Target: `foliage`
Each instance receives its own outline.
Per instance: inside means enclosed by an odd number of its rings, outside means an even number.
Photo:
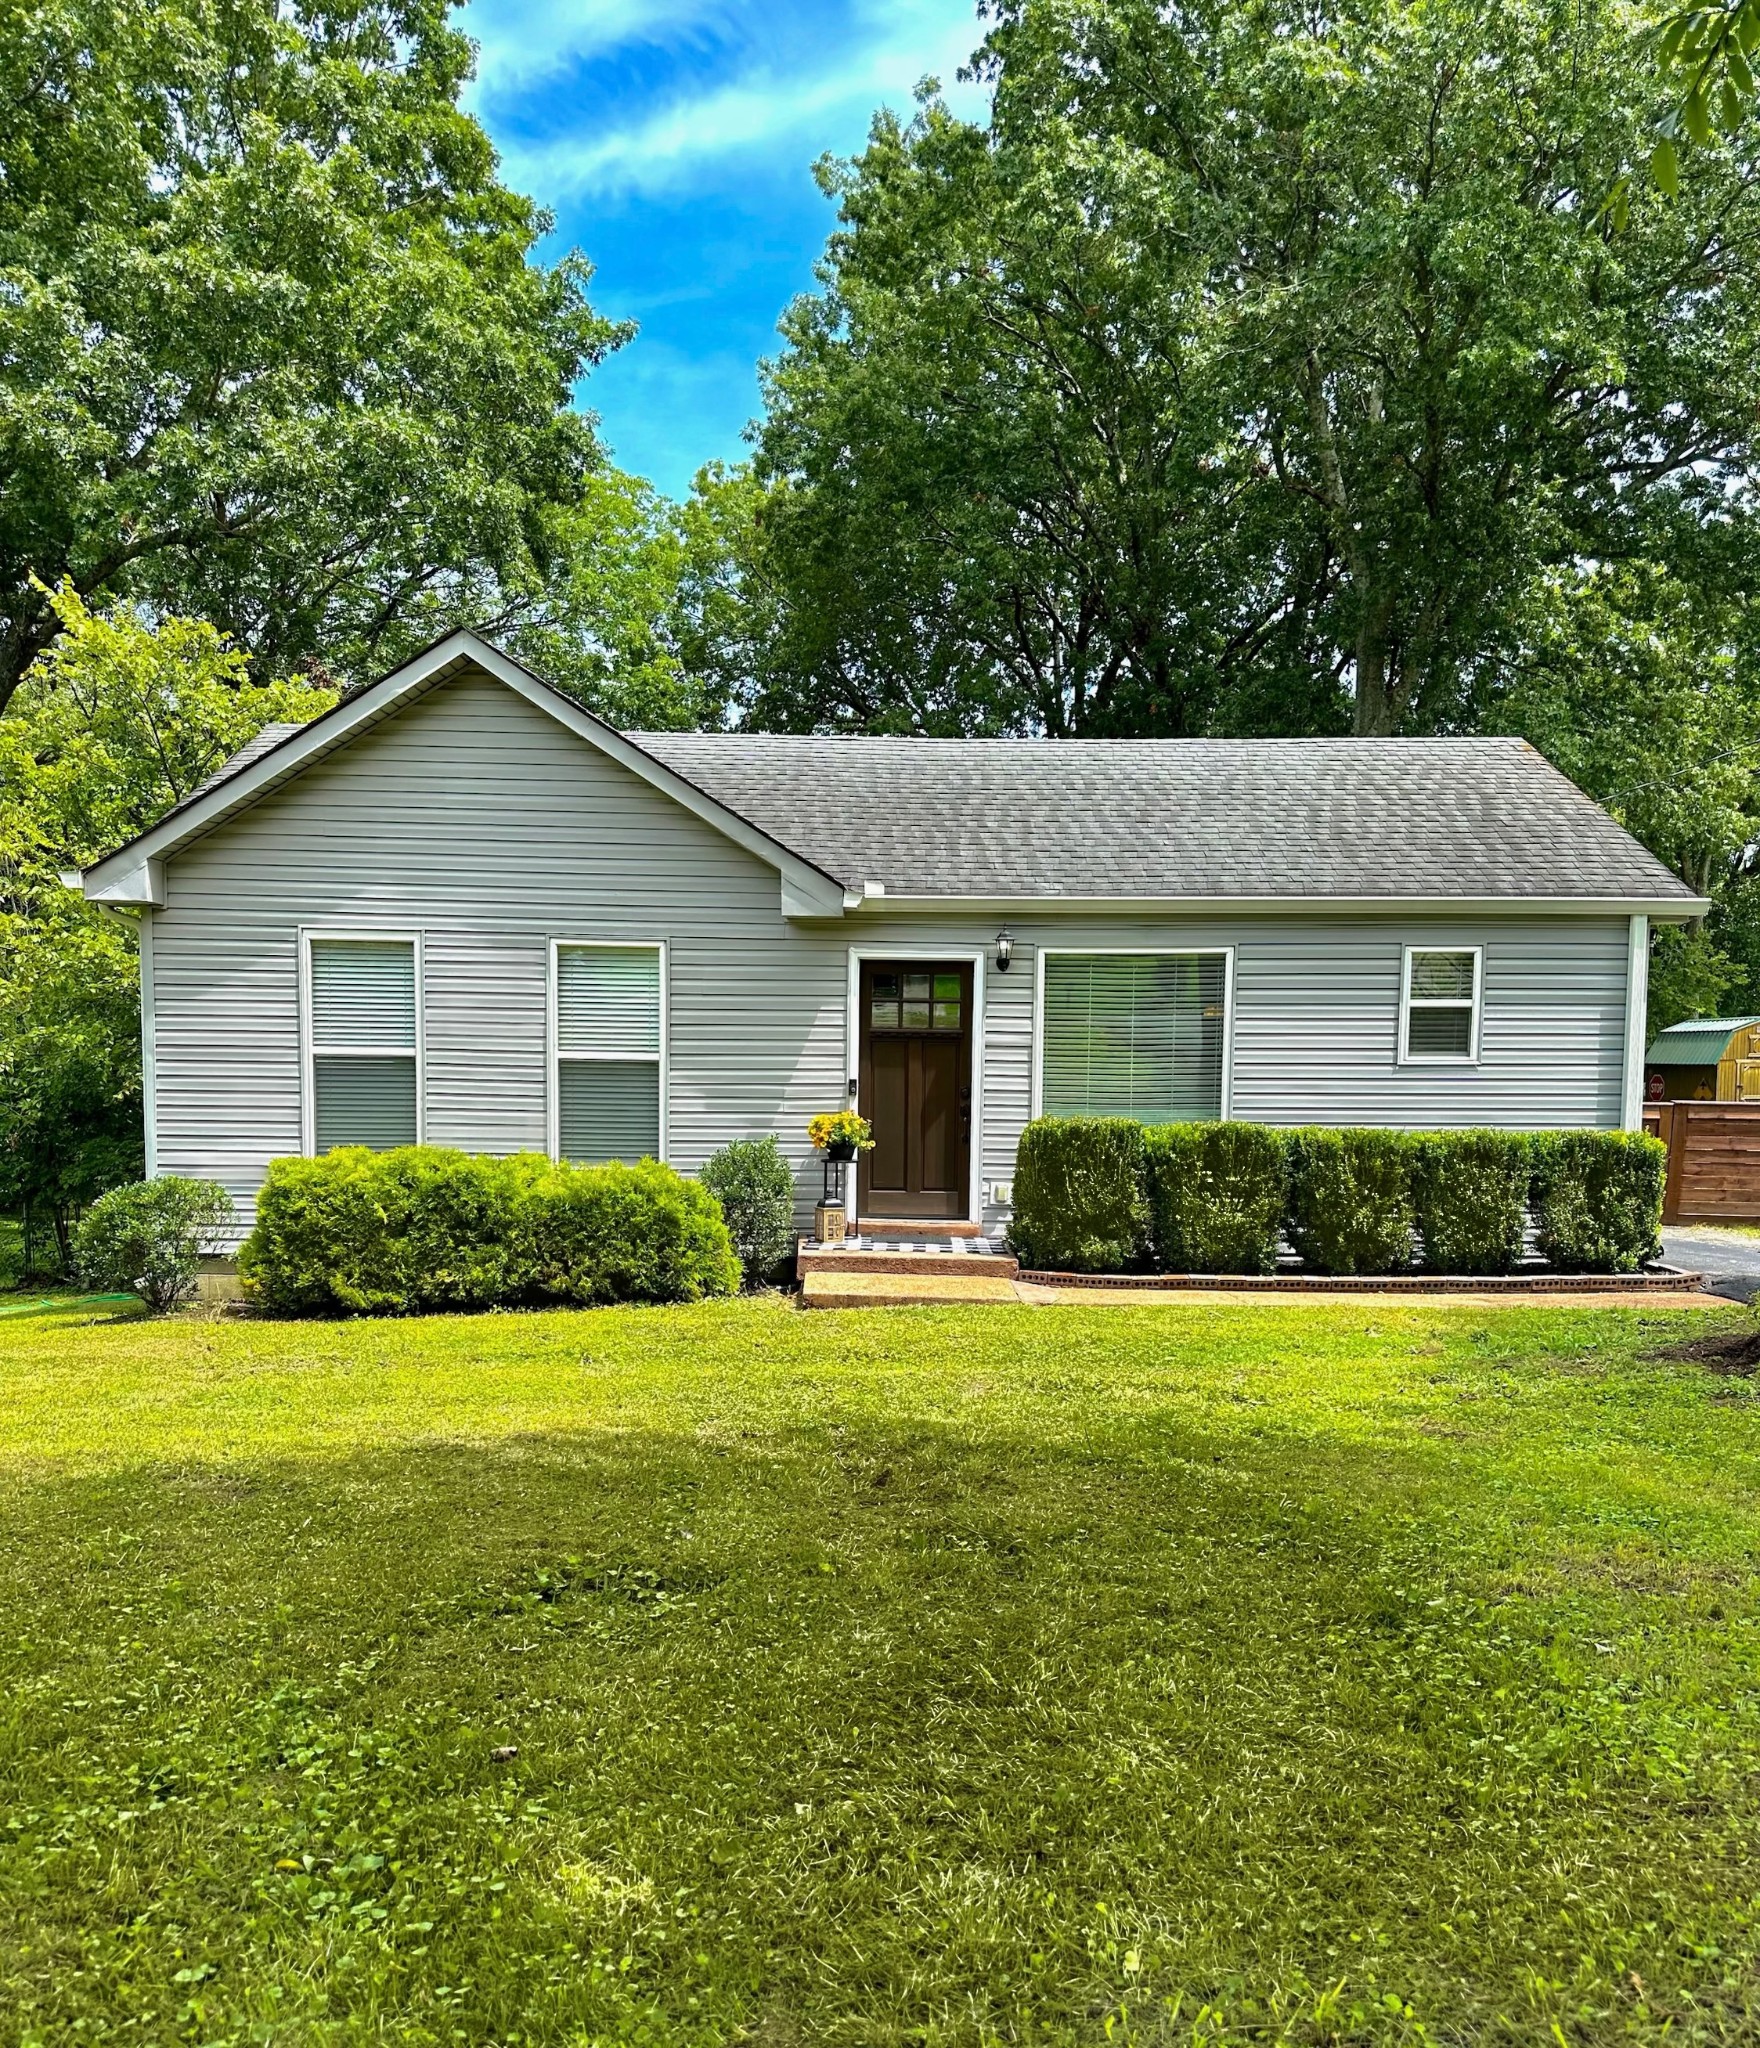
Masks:
[[[1671,101],[1657,124],[1657,138],[1650,159],[1651,174],[1660,188],[1675,197],[1680,186],[1680,146],[1684,140],[1704,147],[1717,131],[1735,135],[1750,111],[1756,94],[1752,58],[1760,40],[1760,0],[1695,0],[1666,14],[1658,30],[1658,48],[1664,72],[1672,89]]]
[[[1302,1300],[1232,1312],[1201,1304],[798,1315],[775,1303],[330,1325],[124,1321],[74,1310],[0,1319],[8,1475],[0,1534],[0,1638],[7,1644],[9,1809],[0,1838],[0,2007],[19,2042],[368,2038],[684,2047],[777,2035],[780,2011],[841,2042],[1115,2041],[1662,2044],[1760,2033],[1760,1932],[1732,1889],[1760,1831],[1760,1724],[1753,1710],[1751,1559],[1760,1543],[1760,1405],[1745,1383],[1657,1353],[1741,1323],[1741,1310]]]
[[[538,1292],[544,1298],[584,1305],[630,1302],[687,1302],[738,1291],[742,1268],[717,1201],[707,1187],[649,1159],[638,1164],[556,1168],[529,1187],[521,1205],[522,1228]]]
[[[550,218],[499,182],[488,136],[459,106],[472,53],[441,0],[310,0],[295,12],[258,0],[181,11],[150,0],[52,0],[8,15],[0,43],[0,295],[0,706],[60,626],[33,577],[92,599],[124,593],[215,622],[274,669],[316,656],[351,677],[418,644],[440,624],[543,584],[563,540],[557,529],[598,455],[589,419],[570,403],[578,381],[626,332],[595,317],[586,301],[587,265],[572,254],[549,268],[532,259]]]
[[[548,1175],[549,1163],[536,1154],[497,1159],[421,1145],[377,1153],[363,1147],[338,1148],[320,1157],[272,1160],[258,1199],[256,1225],[238,1254],[238,1269],[247,1297],[276,1314],[410,1313],[449,1308],[483,1308],[528,1297],[535,1285],[521,1204],[532,1184]]]
[[[1487,1129],[1424,1134],[1414,1141],[1411,1170],[1414,1210],[1427,1267],[1440,1274],[1507,1274],[1519,1263],[1524,1249],[1532,1151],[1525,1134]]]
[[[1533,1140],[1534,1178],[1533,1198],[1538,1247],[1544,1259],[1564,1269],[1597,1272],[1631,1272],[1660,1251],[1660,1230],[1667,1161],[1666,1147],[1646,1134],[1620,1131],[1545,1132]]]
[[[1732,991],[1760,989],[1760,952],[1745,935],[1753,920],[1754,852],[1760,833],[1760,622],[1739,536],[1727,534],[1690,544],[1677,535],[1667,543],[1680,565],[1672,570],[1649,560],[1561,570],[1537,581],[1524,603],[1520,629],[1526,652],[1509,671],[1491,722],[1523,734],[1700,894],[1716,899],[1710,924],[1659,929],[1653,942],[1649,1019],[1654,1030],[1693,1015],[1715,1014]]]
[[[1151,1226],[1143,1126],[1125,1118],[1041,1118],[1031,1121],[1022,1133],[1016,1159],[1010,1239],[1024,1266],[1035,1269],[1104,1272],[1126,1270],[1142,1262],[1148,1250]]]
[[[1172,1124],[1144,1132],[1155,1261],[1166,1271],[1267,1275],[1275,1272],[1286,1203],[1288,1175],[1287,1146],[1283,1134],[1266,1126],[1240,1122]]]
[[[719,725],[749,671],[748,616],[762,616],[756,589],[747,587],[746,566],[762,490],[746,469],[710,464],[698,473],[688,499],[675,504],[642,480],[607,467],[586,478],[576,503],[557,515],[554,527],[556,563],[541,589],[480,620],[536,671],[621,729],[669,729]]]
[[[1715,158],[1678,202],[1636,192],[1624,233],[1610,236],[1600,198],[1647,143],[1654,61],[1623,13],[1546,0],[1450,1],[1419,9],[1384,0],[1319,15],[1297,5],[1169,10],[1148,0],[1000,0],[977,69],[995,91],[987,124],[962,123],[931,96],[908,126],[881,115],[861,157],[823,173],[841,208],[816,294],[793,307],[767,381],[760,470],[775,488],[761,524],[777,624],[751,714],[783,725],[1066,733],[1473,729],[1518,643],[1519,606],[1538,572],[1640,554],[1663,524],[1749,531],[1760,304],[1750,286],[1760,191],[1741,150]]]
[[[0,1207],[46,1221],[56,1234],[65,1268],[75,1215],[107,1187],[137,1178],[142,1170],[138,992],[133,921],[88,905],[60,882],[61,871],[87,864],[152,824],[268,722],[306,720],[335,701],[333,692],[306,682],[253,683],[244,657],[208,624],[175,616],[149,621],[124,606],[96,614],[66,587],[45,595],[62,631],[0,718]]]
[[[1415,1216],[1412,1198],[1413,1140],[1403,1132],[1366,1129],[1330,1129],[1311,1127],[1290,1133],[1290,1205],[1286,1231],[1306,1270],[1323,1274],[1387,1274],[1403,1271],[1411,1265]]]
[[[405,1147],[381,1153],[350,1146],[314,1159],[273,1160],[259,1198],[256,1225],[238,1256],[246,1296],[276,1314],[382,1314],[512,1305],[544,1299],[578,1302],[691,1300],[736,1289],[740,1270],[718,1208],[708,1190],[655,1163],[577,1167],[552,1164],[537,1154],[494,1159],[435,1147]]]
[[[874,1142],[870,1123],[856,1111],[847,1108],[835,1111],[819,1113],[809,1120],[807,1131],[810,1141],[817,1150],[825,1151],[835,1144],[853,1145],[857,1150],[872,1150]]]
[[[96,1200],[80,1222],[76,1242],[76,1265],[84,1283],[96,1292],[134,1292],[156,1313],[176,1308],[194,1293],[201,1257],[218,1249],[235,1216],[228,1190],[213,1181],[170,1175],[113,1188]]]
[[[736,1139],[723,1146],[706,1161],[697,1177],[719,1203],[748,1288],[754,1288],[774,1277],[794,1245],[794,1176],[774,1135],[758,1139]]]

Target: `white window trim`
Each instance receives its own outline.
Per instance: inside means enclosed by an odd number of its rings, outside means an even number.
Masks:
[[[562,1059],[619,1063],[652,1059],[658,1064],[658,1158],[661,1164],[669,1161],[670,1050],[669,941],[643,938],[580,938],[553,935],[548,944],[546,1015],[546,1152],[552,1162],[560,1162],[560,1103],[559,1070]],[[656,1054],[620,1053],[612,1054],[562,1053],[559,1042],[559,952],[563,950],[647,950],[658,955],[659,1005],[659,1049]]]
[[[1473,1067],[1479,1063],[1484,978],[1482,946],[1428,942],[1403,946],[1399,1022],[1399,1065]],[[1413,1008],[1456,1009],[1463,1007],[1462,998],[1414,998],[1411,993],[1412,964],[1415,953],[1469,954],[1473,960],[1473,990],[1470,1008],[1470,1050],[1465,1054],[1414,1054],[1409,1048],[1409,1024]]]
[[[416,1144],[426,1143],[425,1038],[425,981],[424,934],[419,930],[366,927],[300,927],[298,960],[301,1085],[301,1149],[304,1157],[315,1157],[315,1053],[321,1050],[325,1056],[412,1056],[404,1049],[381,1046],[313,1046],[311,946],[314,941],[362,941],[412,944],[413,949],[415,1034],[413,1051],[416,1087]]]
[[[908,964],[954,962],[973,967],[971,1046],[971,1136],[968,1165],[968,1206],[965,1220],[982,1222],[984,1211],[986,976],[988,948],[928,944],[913,949],[896,943],[847,948],[845,1080],[857,1088],[829,1107],[852,1107],[865,1114],[859,1098],[861,1016],[860,1011],[860,977],[864,962]],[[852,1236],[858,1231],[857,1173],[846,1176],[846,1224]]]
[[[1176,946],[1156,945],[1117,947],[1073,946],[1040,947],[1036,952],[1032,1034],[1030,1113],[1034,1120],[1043,1114],[1043,1082],[1045,983],[1045,962],[1051,956],[1180,958],[1221,957],[1225,962],[1223,1032],[1219,1118],[1226,1122],[1232,1116],[1236,951],[1234,946]]]

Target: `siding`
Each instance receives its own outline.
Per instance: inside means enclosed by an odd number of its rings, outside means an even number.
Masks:
[[[776,1132],[794,1164],[804,1212],[818,1181],[803,1129],[809,1114],[845,1100],[848,948],[931,956],[940,947],[993,949],[996,917],[861,914],[811,924],[784,921],[776,872],[484,676],[454,679],[171,860],[166,907],[152,914],[156,1167],[224,1180],[246,1214],[269,1159],[300,1149],[299,929],[417,928],[423,933],[426,1137],[480,1150],[542,1149],[546,1136],[545,1010],[550,938],[669,941],[669,1157],[689,1171],[728,1137]],[[1236,946],[1233,1113],[1273,1123],[1329,1121],[1408,1125],[1610,1126],[1620,1121],[1627,929],[1624,917],[1441,919],[1299,916],[1216,919],[1011,915],[1015,957],[1007,976],[986,960],[981,1161],[985,1180],[1006,1179],[1031,1100],[1037,948],[1046,945],[1145,948]],[[1401,947],[1406,943],[1483,945],[1486,960],[1482,1056],[1477,1069],[1401,1068],[1396,1063]]]

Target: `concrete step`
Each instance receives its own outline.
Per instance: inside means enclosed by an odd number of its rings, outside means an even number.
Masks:
[[[877,1256],[864,1271],[809,1269],[802,1276],[801,1304],[809,1309],[835,1309],[944,1303],[1013,1303],[1019,1299],[1012,1277],[988,1269],[999,1260],[949,1260],[961,1270],[917,1274],[895,1270],[875,1271]]]
[[[1019,1271],[1019,1262],[1012,1254],[989,1252],[899,1252],[871,1250],[861,1246],[820,1246],[802,1238],[797,1249],[797,1275],[803,1280],[811,1273],[880,1273],[898,1276],[981,1274],[1011,1281]]]

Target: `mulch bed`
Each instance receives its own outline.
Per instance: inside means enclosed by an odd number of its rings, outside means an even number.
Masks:
[[[1711,1335],[1683,1341],[1648,1355],[1660,1360],[1700,1363],[1719,1376],[1749,1378],[1760,1372],[1760,1329],[1729,1335]]]

